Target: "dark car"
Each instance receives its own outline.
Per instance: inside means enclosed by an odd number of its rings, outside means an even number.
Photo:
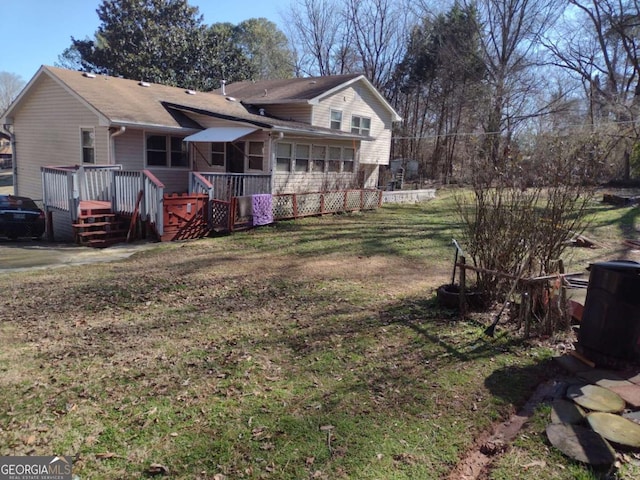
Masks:
[[[0,237],[4,236],[14,240],[20,237],[40,238],[43,234],[45,230],[45,214],[36,204],[31,198],[9,195],[0,195]]]

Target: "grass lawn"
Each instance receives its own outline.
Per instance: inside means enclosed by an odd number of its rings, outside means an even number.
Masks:
[[[164,245],[119,262],[2,275],[0,283],[0,455],[75,455],[74,472],[82,479],[140,479],[159,471],[174,479],[445,479],[479,436],[522,406],[539,383],[559,373],[551,361],[556,341],[523,341],[504,332],[493,339],[483,336],[486,314],[459,319],[456,313],[438,307],[434,292],[439,285],[450,282],[454,252],[450,240],[459,234],[455,206],[450,193],[432,202],[407,206],[387,206],[375,212],[303,219],[222,237]],[[543,437],[547,408],[542,404],[509,450],[496,458],[483,479],[593,479],[606,478],[553,452]],[[606,245],[604,249],[574,252],[570,266],[583,269],[593,259],[622,255],[619,238],[638,233],[637,208],[613,209],[594,204],[595,220],[590,236]],[[635,478],[632,464],[622,464],[617,478]]]

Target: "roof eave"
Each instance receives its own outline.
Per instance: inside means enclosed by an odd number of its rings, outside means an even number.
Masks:
[[[119,119],[115,119],[111,122],[110,126],[115,127],[122,127],[143,129],[147,130],[162,131],[172,131],[184,133],[188,134],[195,133],[199,131],[199,129],[179,126],[172,126],[160,124],[155,124],[144,122],[138,122],[127,120]]]
[[[4,115],[5,118],[10,118],[9,113],[14,111],[27,95],[29,91],[32,87],[42,75],[46,75],[59,85],[68,93],[78,100],[98,118],[98,124],[102,126],[111,126],[112,123],[109,117],[97,109],[84,98],[76,92],[62,80],[49,70],[46,66],[42,65],[38,71],[26,85]]]
[[[359,141],[368,140],[374,140],[370,137],[343,132],[343,133],[320,130],[309,128],[301,128],[282,126],[276,126],[273,130],[277,132],[290,133],[299,133],[311,136],[345,140],[355,140]]]

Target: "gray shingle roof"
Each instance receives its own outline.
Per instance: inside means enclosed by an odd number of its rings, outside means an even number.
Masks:
[[[237,122],[244,122],[264,128],[273,128],[279,130],[293,130],[310,134],[350,138],[367,138],[362,136],[310,125],[305,123],[289,121],[256,114],[247,106],[222,95],[218,92],[194,92],[181,88],[149,83],[143,84],[138,81],[102,75],[88,76],[80,72],[55,67],[43,66],[42,71],[49,75],[87,104],[110,124],[117,125],[137,125],[149,127],[202,129],[202,127],[189,117],[188,113],[196,113]],[[284,80],[275,80],[273,84],[292,83],[299,85],[291,90],[299,95],[315,95],[357,76],[343,76],[341,77],[328,77],[318,82],[322,89],[303,87],[302,79]]]
[[[258,116],[250,114],[244,106],[238,102],[229,101],[219,94],[199,92],[192,94],[186,89],[150,83],[143,87],[139,81],[101,75],[91,78],[80,72],[53,67],[43,67],[43,70],[75,94],[111,123],[116,124],[137,124],[151,126],[198,128],[197,124],[183,115],[176,115],[174,111],[165,107],[165,103],[177,104],[201,109],[240,119],[245,118],[250,119]]]
[[[225,91],[227,95],[234,97],[246,104],[295,103],[309,101],[362,75],[356,74],[318,77],[283,79],[275,80],[247,81],[234,83],[226,86]],[[221,93],[221,88],[215,92]]]

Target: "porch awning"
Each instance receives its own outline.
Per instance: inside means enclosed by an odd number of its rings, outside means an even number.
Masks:
[[[184,141],[189,142],[231,142],[239,138],[258,130],[257,128],[247,127],[211,127],[184,138]]]

